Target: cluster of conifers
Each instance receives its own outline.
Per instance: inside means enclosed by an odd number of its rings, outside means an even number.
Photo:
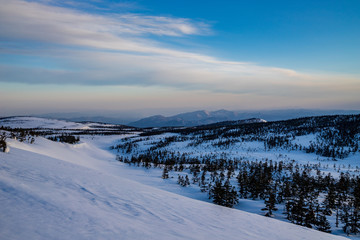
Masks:
[[[266,159],[262,161],[232,160],[217,159],[211,160],[199,160],[194,163],[194,157],[185,162],[186,157],[182,156],[182,161],[178,162],[162,152],[155,152],[129,157],[117,156],[117,160],[131,165],[140,166],[148,168],[155,167],[163,169],[163,179],[169,178],[171,171],[178,175],[178,183],[185,187],[190,185],[199,186],[200,190],[208,193],[210,199],[216,204],[228,207],[232,207],[238,204],[239,199],[261,199],[265,201],[264,215],[271,217],[280,205],[288,220],[293,223],[326,232],[331,232],[331,227],[328,220],[329,215],[335,218],[336,227],[341,226],[345,233],[352,234],[360,233],[360,177],[341,172],[340,176],[337,180],[329,174],[325,175],[320,170],[319,164],[309,164],[305,165],[297,164],[293,161],[287,163],[281,162],[275,162]]]

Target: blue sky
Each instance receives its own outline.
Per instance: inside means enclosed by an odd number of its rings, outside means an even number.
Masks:
[[[213,35],[200,38],[198,42],[211,46],[213,53],[220,57],[240,61],[251,61],[266,65],[274,65],[280,67],[287,67],[299,70],[320,71],[329,71],[351,73],[360,73],[359,47],[360,33],[360,1],[262,1],[256,0],[254,1],[158,1],[151,1],[154,7],[149,12],[154,14],[169,13],[179,16],[207,21],[212,25]]]
[[[194,49],[200,48],[204,51],[222,58],[240,61],[250,61],[266,65],[274,65],[278,67],[287,67],[299,70],[320,71],[329,71],[349,73],[360,73],[359,45],[360,35],[360,1],[269,1],[265,0],[245,1],[178,1],[156,0],[154,1],[139,1],[126,5],[131,12],[161,16],[173,16],[191,19],[210,24],[212,33],[206,36],[192,37],[191,41],[187,39],[182,41],[183,45],[187,44]],[[119,8],[109,9],[109,12],[118,12]],[[99,5],[104,7],[104,2]],[[87,8],[86,10],[95,10]]]
[[[93,0],[85,1],[27,0],[0,1],[0,111],[0,115],[40,113],[66,111],[126,110],[141,111],[145,109],[157,109],[154,114],[171,109],[188,110],[202,109],[213,110],[221,108],[236,110],[294,108],[329,108],[360,109],[360,7],[360,1],[186,1],[167,1],[163,0],[141,1],[111,1]]]

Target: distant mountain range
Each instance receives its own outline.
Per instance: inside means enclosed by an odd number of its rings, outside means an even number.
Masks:
[[[206,111],[202,110],[203,111],[198,111],[179,114],[173,116],[167,117],[161,115],[157,115],[141,119],[137,121],[129,123],[128,125],[138,127],[162,127],[171,126],[175,127],[184,126],[194,126],[214,123],[222,121],[232,120],[236,117],[235,112],[228,111],[222,110],[211,112]]]
[[[184,126],[194,126],[201,125],[210,124],[223,121],[229,121],[237,119],[236,112],[224,110],[210,112],[202,110],[203,111],[198,111],[179,114],[173,116],[167,117],[161,115],[157,115],[141,119],[137,121],[129,123],[128,125],[138,127],[166,127],[171,126],[175,127]]]
[[[79,122],[97,122],[115,124],[121,124],[139,127],[153,127],[184,126],[191,126],[211,124],[219,122],[232,121],[251,119],[264,119],[267,121],[272,121],[285,120],[303,117],[329,115],[356,114],[360,114],[360,110],[331,110],[297,109],[286,109],[281,110],[231,111],[226,110],[210,111],[200,111],[188,112],[170,116],[156,115],[144,118],[141,118],[146,115],[146,113],[134,110],[132,111],[92,112],[52,113],[37,115],[32,115],[34,116],[54,119],[58,119]]]
[[[187,127],[194,126],[211,124],[228,121],[251,120],[254,122],[271,121],[284,120],[294,118],[313,116],[347,114],[359,114],[360,110],[318,110],[296,109],[292,109],[288,110],[252,111],[235,111],[221,110],[209,112],[204,110],[184,113],[166,117],[162,115],[157,115],[141,119],[127,124],[131,126],[144,128],[147,127],[178,127],[183,126]]]

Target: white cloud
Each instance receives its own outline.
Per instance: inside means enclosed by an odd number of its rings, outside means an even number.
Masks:
[[[0,27],[0,37],[17,40],[31,40],[61,44],[71,44],[117,50],[122,50],[140,52],[164,53],[165,49],[157,48],[154,43],[148,40],[145,42],[139,36],[146,34],[173,36],[180,36],[192,34],[204,34],[208,32],[208,28],[206,24],[193,22],[189,19],[139,15],[133,14],[114,14],[107,16],[89,14],[69,9],[32,2],[17,0],[8,1],[6,0],[1,0],[0,17],[1,24]]]
[[[195,22],[190,19],[129,14],[96,15],[77,11],[65,8],[37,2],[28,2],[20,0],[0,0],[0,37],[4,40],[10,40],[21,45],[26,49],[21,53],[46,58],[51,62],[55,59],[63,63],[63,69],[55,70],[35,67],[0,65],[1,82],[11,82],[47,84],[110,85],[120,85],[163,86],[181,89],[240,94],[251,94],[255,96],[284,96],[301,98],[301,96],[322,97],[331,94],[340,99],[346,96],[353,96],[353,99],[358,99],[357,94],[360,90],[360,85],[357,78],[346,76],[335,76],[300,73],[290,69],[260,66],[252,63],[219,60],[211,56],[164,47],[160,40],[152,40],[149,35],[178,37],[187,35],[206,34],[210,32],[209,26],[200,22]],[[26,47],[29,41],[39,44],[47,44],[47,49],[34,49],[30,46]],[[2,53],[9,49],[1,49]]]

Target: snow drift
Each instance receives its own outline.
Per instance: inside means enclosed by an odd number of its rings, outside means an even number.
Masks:
[[[34,144],[20,143],[14,140],[9,141],[11,153],[0,153],[0,233],[1,239],[238,239],[249,240],[290,239],[294,240],[301,239],[345,239],[345,238],[324,233],[303,227],[269,218],[192,199],[142,184],[121,176],[117,169],[122,167],[109,152],[99,149],[97,144],[103,144],[105,140],[86,140],[80,145],[71,146],[67,144],[52,142],[42,138],[37,138]]]

